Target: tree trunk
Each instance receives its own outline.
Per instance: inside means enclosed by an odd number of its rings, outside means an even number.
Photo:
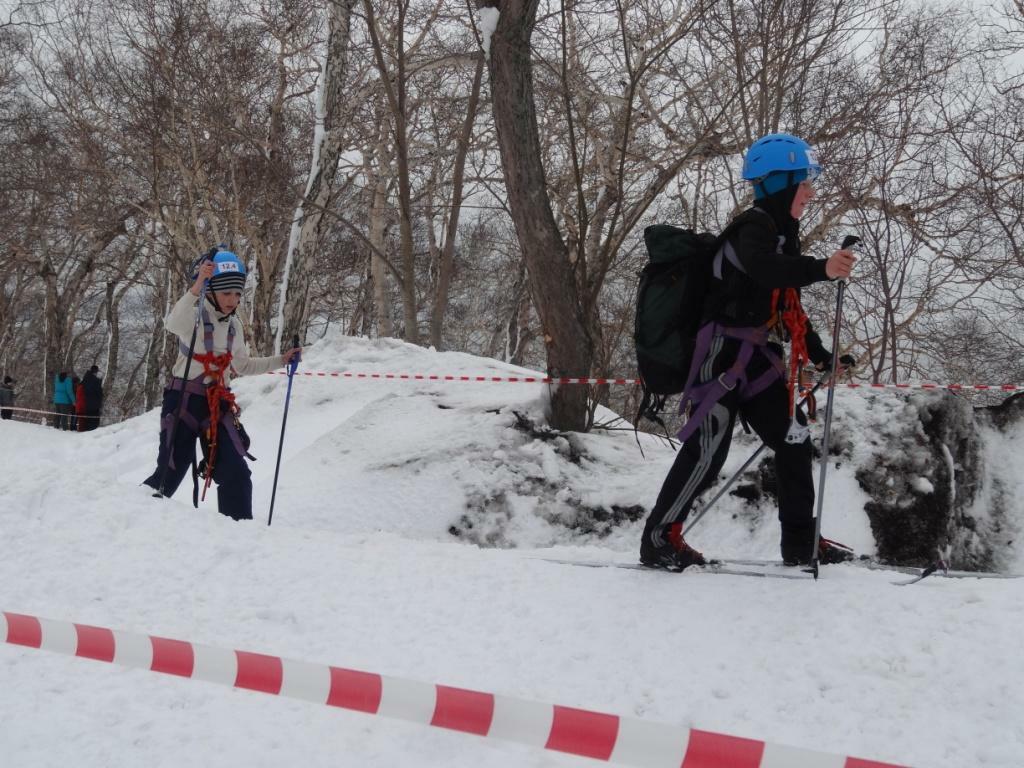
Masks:
[[[316,257],[316,250],[322,230],[323,212],[329,205],[341,150],[342,126],[337,125],[339,107],[344,101],[349,52],[352,8],[357,0],[329,0],[329,29],[326,59],[318,98],[317,121],[312,162],[303,202],[295,212],[285,265],[274,351],[281,352],[281,339],[297,335],[303,340],[309,311],[309,294]]]
[[[410,343],[418,344],[420,340],[416,294],[416,281],[412,218],[410,164],[408,146],[408,127],[404,37],[405,5],[398,3],[397,38],[393,51],[396,61],[396,70],[392,73],[388,68],[377,27],[373,6],[369,0],[363,0],[368,30],[373,44],[373,51],[382,84],[394,122],[395,156],[399,197],[399,221],[404,327],[404,339]]]
[[[108,281],[106,287],[106,320],[108,328],[108,338],[107,351],[103,374],[102,392],[104,402],[108,402],[112,383],[116,380],[119,366],[119,345],[120,325],[119,306],[125,290],[116,291],[116,282]]]
[[[379,143],[376,154],[378,171],[373,171],[370,163],[367,163],[367,177],[372,180],[372,199],[369,216],[369,239],[373,250],[370,256],[370,271],[373,294],[373,301],[377,322],[377,332],[379,337],[390,337],[394,335],[392,320],[392,309],[387,288],[387,268],[379,254],[386,253],[385,235],[386,231],[387,179],[381,171],[385,165],[387,158],[386,148],[383,139]]]
[[[165,267],[156,283],[156,288],[151,304],[155,320],[146,351],[146,365],[143,385],[144,395],[144,406],[147,411],[156,406],[162,400],[162,380],[161,373],[168,355],[168,350],[173,340],[164,328],[163,317],[169,312],[171,304],[168,300],[171,289],[170,269]]]
[[[513,287],[509,292],[511,299],[508,309],[508,316],[505,322],[495,333],[492,339],[490,357],[500,357],[503,361],[516,365],[524,365],[527,348],[535,335],[529,321],[530,311],[530,302],[525,265],[521,265]]]
[[[43,313],[44,323],[44,348],[43,383],[44,401],[48,404],[53,402],[53,382],[55,374],[61,370],[64,362],[62,355],[63,338],[62,333],[63,325],[59,317],[59,300],[57,288],[57,276],[49,257],[45,256],[39,273],[45,285],[45,293]]]
[[[430,321],[430,344],[439,351],[442,347],[443,322],[447,311],[454,261],[454,252],[461,210],[466,160],[472,136],[472,131],[478,109],[484,63],[481,56],[477,61],[466,115],[456,149],[456,157],[453,172],[453,186],[450,212],[440,259],[437,286]]]
[[[585,315],[593,306],[584,307],[575,267],[556,223],[547,193],[534,101],[530,44],[538,0],[508,0],[501,3],[500,16],[490,44],[489,64],[493,113],[510,208],[521,250],[526,261],[533,300],[540,320],[550,376],[584,377],[590,374],[594,346],[590,334],[591,322]],[[566,385],[557,389],[551,400],[551,425],[557,429],[581,431],[587,426],[587,388],[575,385]]]
[[[282,262],[286,256],[277,228],[280,223],[278,202],[289,194],[287,163],[283,159],[283,151],[286,134],[285,127],[285,105],[287,94],[289,71],[286,61],[288,48],[285,40],[281,38],[275,64],[276,85],[269,109],[270,114],[266,138],[266,152],[263,159],[264,171],[274,194],[267,194],[264,199],[258,229],[258,240],[254,242],[256,271],[250,308],[251,324],[250,348],[260,354],[267,354],[271,350],[273,307]]]

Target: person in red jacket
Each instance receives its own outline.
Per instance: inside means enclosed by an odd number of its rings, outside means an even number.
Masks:
[[[85,399],[85,391],[82,383],[76,376],[73,380],[75,394],[74,413],[71,423],[71,427],[73,431],[84,431]]]
[[[90,431],[96,429],[99,425],[103,399],[103,387],[98,366],[93,365],[83,377],[79,395],[82,411],[79,418],[79,431]]]

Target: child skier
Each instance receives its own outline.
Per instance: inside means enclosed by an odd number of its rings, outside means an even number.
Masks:
[[[229,385],[233,376],[264,373],[287,364],[299,350],[294,348],[279,356],[250,359],[240,320],[235,316],[246,281],[246,267],[233,252],[213,249],[194,266],[194,284],[177,302],[165,319],[165,327],[179,338],[179,353],[172,371],[172,379],[164,391],[157,468],[144,482],[166,498],[172,496],[195,457],[195,441],[200,437],[203,445],[205,471],[218,484],[218,508],[221,513],[236,520],[252,519],[251,502],[252,490],[251,473],[246,462],[248,439],[237,418],[238,409]],[[194,338],[196,343],[189,363],[189,343]],[[197,310],[201,319],[202,333],[197,326]]]

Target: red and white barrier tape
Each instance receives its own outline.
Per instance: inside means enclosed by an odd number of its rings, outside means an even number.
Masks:
[[[878,383],[842,382],[837,385],[838,388],[859,389],[886,389],[905,390],[909,389],[932,390],[946,390],[955,392],[972,391],[998,391],[1009,392],[1024,391],[1024,385],[1010,384],[960,384],[956,383],[944,384],[924,382],[892,383]]]
[[[378,380],[465,382],[567,384],[612,385],[639,385],[642,380],[634,378],[595,378],[528,376],[504,376],[461,374],[376,373],[297,371],[296,375],[311,377],[323,377]],[[962,391],[996,391],[1011,392],[1024,391],[1024,384],[944,384],[924,382],[884,383],[840,382],[837,388],[860,389],[885,389],[906,390],[910,389]],[[268,372],[274,375],[288,375],[284,369]]]
[[[639,379],[619,378],[606,379],[602,378],[553,377],[539,376],[501,376],[470,374],[426,374],[380,373],[328,372],[297,371],[296,375],[315,377],[326,377],[360,379],[426,381],[463,382],[515,383],[570,384],[604,384],[633,385],[641,383]],[[277,375],[289,375],[283,370],[268,372]]]
[[[901,768],[891,764],[819,752],[694,729],[404,679],[244,651],[230,650],[182,641],[0,611],[0,636],[8,643],[216,683],[455,730],[640,768]]]
[[[102,416],[96,416],[71,413],[61,413],[53,411],[48,411],[11,406],[4,406],[2,410],[10,410],[16,412],[56,416],[63,416],[67,418],[86,419],[100,419]]]

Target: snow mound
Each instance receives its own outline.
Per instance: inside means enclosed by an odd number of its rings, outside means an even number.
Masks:
[[[1024,660],[1018,648],[1024,613],[1019,581],[928,580],[907,588],[891,586],[892,574],[833,565],[815,582],[570,567],[541,559],[628,560],[635,558],[641,526],[675,454],[667,445],[642,434],[643,459],[630,432],[553,436],[542,425],[549,389],[538,385],[295,377],[272,528],[265,525],[287,378],[270,375],[238,380],[236,389],[253,442],[254,522],[221,518],[210,498],[195,511],[186,486],[171,500],[156,500],[139,483],[154,467],[158,413],[78,435],[22,423],[0,422],[0,581],[5,587],[2,609],[313,661],[906,764],[1016,767],[1021,764]],[[523,767],[581,765],[575,758],[260,695],[0,645],[0,743],[10,765],[214,764],[334,766],[340,753],[356,766]],[[315,344],[300,371],[522,375],[524,370],[471,356],[338,335]],[[877,416],[859,395],[839,395],[837,451],[829,468],[825,533],[869,551],[875,546],[857,471],[874,455],[856,427]],[[776,557],[778,530],[765,466],[740,479],[747,490],[724,498],[690,537],[710,555]],[[991,423],[985,466],[1000,465],[1001,486],[985,486],[1011,510],[1020,500],[1020,434]],[[948,486],[924,465],[909,478],[912,495],[939,497]],[[736,470],[757,444],[739,434],[723,476]],[[892,400],[893,434],[915,429],[915,416]],[[951,709],[935,683],[957,695]]]

